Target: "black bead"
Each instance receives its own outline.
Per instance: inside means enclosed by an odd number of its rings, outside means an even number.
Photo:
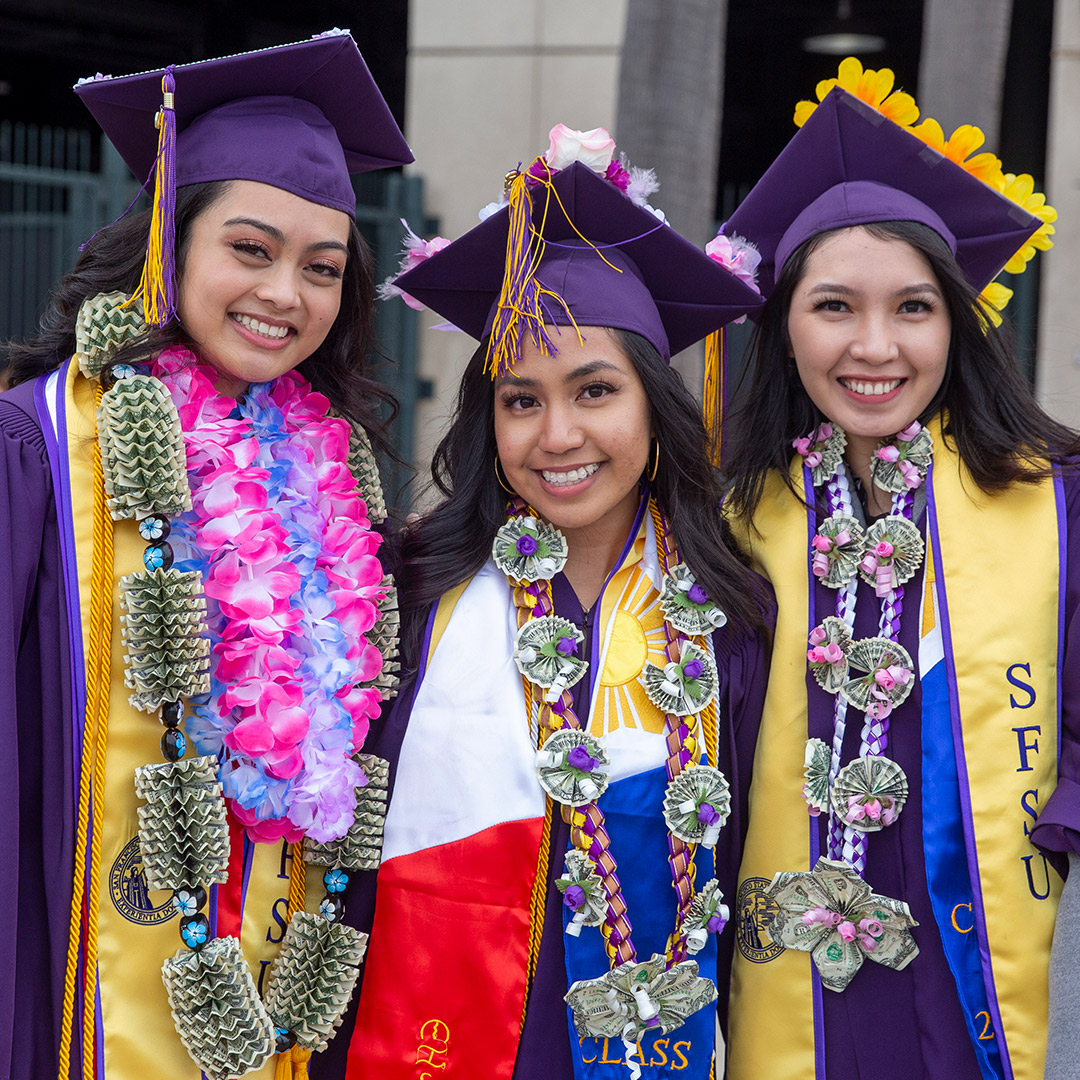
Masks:
[[[275,1028],[275,1051],[280,1054],[288,1051],[294,1046],[297,1040],[295,1033],[285,1028]]]
[[[158,569],[166,570],[171,567],[174,559],[173,552],[170,544],[164,541],[160,541],[148,546],[143,553],[144,564],[147,570],[152,571]]]
[[[327,894],[320,903],[319,914],[329,922],[335,923],[340,921],[344,913],[344,897],[339,894]]]
[[[181,938],[184,944],[196,951],[200,950],[210,941],[209,922],[206,916],[200,913],[193,916],[181,918],[179,924],[179,930]]]
[[[167,728],[177,728],[183,719],[184,709],[182,702],[178,701],[164,702],[161,708],[161,722]]]
[[[162,754],[167,760],[175,762],[183,758],[186,752],[186,739],[182,731],[178,728],[169,728],[162,736],[160,745]]]
[[[149,542],[165,540],[169,536],[171,528],[168,518],[160,515],[150,515],[140,520],[138,527],[140,535],[143,539]]]
[[[194,885],[174,891],[173,900],[174,904],[181,915],[191,916],[198,913],[206,904],[208,896],[206,891],[202,886]]]

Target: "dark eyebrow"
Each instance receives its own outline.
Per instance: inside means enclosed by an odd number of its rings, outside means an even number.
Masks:
[[[563,383],[570,383],[589,376],[601,371],[607,370],[622,373],[622,369],[607,360],[598,359],[580,366],[565,374],[563,378]],[[497,380],[495,384],[495,390],[506,384],[512,384],[519,387],[532,388],[538,385],[538,380],[527,378],[519,378],[509,373]]]
[[[601,371],[610,371],[621,372],[620,368],[615,364],[605,360],[598,359],[580,366],[566,374],[563,381],[567,383],[586,377]]]
[[[825,282],[820,283],[809,290],[809,295],[813,295],[821,293],[836,293],[842,295],[852,295],[855,291],[846,285]]]
[[[245,225],[256,229],[262,232],[279,244],[284,244],[286,240],[285,234],[274,226],[256,219],[243,217],[235,217],[224,222],[225,226]],[[308,250],[338,250],[348,255],[347,245],[334,240],[324,240],[309,245]]]
[[[847,296],[855,295],[858,290],[846,285],[834,283],[825,282],[815,285],[807,294],[811,296],[824,293],[832,293]],[[935,295],[940,296],[941,292],[939,288],[931,282],[923,282],[904,286],[895,293],[896,297],[926,292],[931,292]]]

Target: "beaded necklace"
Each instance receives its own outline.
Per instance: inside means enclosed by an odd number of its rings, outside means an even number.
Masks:
[[[686,958],[703,947],[709,933],[722,931],[729,915],[714,878],[695,894],[692,863],[698,843],[713,847],[730,810],[727,780],[713,765],[701,765],[696,733],[699,714],[707,747],[715,756],[717,675],[708,634],[727,620],[678,558],[666,519],[653,499],[649,504],[664,582],[660,601],[664,616],[666,663],[662,669],[647,661],[640,678],[651,702],[664,713],[668,785],[663,805],[668,832],[668,862],[677,899],[676,923],[663,952],[639,964],[615,856],[598,801],[606,787],[608,758],[601,742],[583,731],[570,690],[586,672],[588,662],[576,656],[584,637],[574,624],[553,614],[551,579],[566,563],[566,541],[556,529],[537,518],[521,499],[514,500],[492,546],[495,562],[508,578],[519,617],[515,659],[523,677],[530,725],[538,744],[536,773],[550,804],[557,801],[571,830],[572,849],[566,855],[567,872],[558,883],[565,904],[574,914],[566,931],[577,936],[583,926],[600,926],[611,968],[604,976],[575,983],[567,994],[579,1036],[622,1037],[632,1077],[640,1076],[635,1043],[648,1030],[673,1031],[692,1013],[717,997],[715,984],[697,975],[697,963]],[[538,882],[547,868],[539,866]]]
[[[899,765],[886,757],[891,711],[906,699],[914,685],[914,662],[899,641],[905,583],[915,575],[924,555],[924,541],[912,521],[915,491],[925,479],[933,450],[929,434],[916,422],[877,448],[870,467],[873,484],[891,494],[890,513],[865,530],[853,514],[849,475],[843,457],[847,437],[837,425],[826,424],[793,444],[814,487],[824,486],[830,516],[820,525],[811,542],[811,574],[838,592],[835,611],[809,633],[808,667],[823,690],[835,696],[832,745],[811,738],[806,746],[804,797],[813,817],[828,811],[827,854],[809,874],[779,874],[768,890],[782,910],[773,923],[787,946],[811,952],[825,986],[844,990],[866,957],[899,970],[918,954],[909,927],[916,925],[906,904],[871,893],[863,880],[869,834],[895,823],[907,799],[908,781]],[[879,636],[853,641],[859,578],[873,587],[880,602]],[[841,757],[849,706],[864,711],[858,756],[841,767]]]
[[[139,839],[148,888],[172,890],[184,948],[165,962],[162,972],[178,1034],[194,1061],[210,1080],[228,1080],[259,1068],[275,1050],[281,1054],[278,1076],[292,1076],[294,1064],[304,1074],[310,1053],[323,1049],[342,1020],[366,947],[366,936],[341,923],[350,870],[372,868],[378,864],[388,777],[386,763],[365,754],[348,763],[362,778],[351,822],[321,830],[293,860],[289,894],[289,923],[261,1000],[236,938],[210,938],[206,887],[226,881],[230,846],[218,761],[212,754],[186,760],[182,699],[204,700],[212,687],[202,573],[173,566],[169,518],[185,514],[180,533],[196,531],[187,469],[222,465],[224,475],[252,462],[234,460],[234,435],[224,414],[218,436],[186,448],[179,412],[163,382],[140,366],[109,365],[117,350],[146,329],[115,293],[86,300],[77,318],[77,362],[87,378],[102,378],[98,430],[105,493],[113,519],[134,518],[146,546],[143,570],[120,580],[126,680],[134,709],[159,713],[165,731],[160,742],[165,761],[136,769],[136,790],[147,804],[139,810]],[[354,679],[374,676],[369,689],[376,697],[392,695],[396,606],[390,581],[381,584],[380,619],[368,636],[386,649],[388,662],[360,670],[365,636],[354,631],[342,651]],[[280,402],[289,427],[325,415],[329,403],[296,379]],[[374,460],[355,462],[345,441],[330,469],[341,480],[362,477],[374,511],[382,506]],[[359,536],[349,535],[308,553],[319,564],[340,575]],[[315,915],[304,911],[304,862],[324,867],[325,894]],[[352,686],[329,685],[340,706],[335,721],[358,720]],[[212,401],[179,394],[190,425]],[[247,539],[265,548],[281,530],[264,521]],[[169,379],[186,367],[158,357],[158,370]],[[322,766],[325,749],[316,748],[302,760],[309,769]],[[293,765],[272,759],[281,780]],[[345,497],[333,484],[319,483],[320,498],[330,489]],[[213,673],[224,678],[221,662]]]

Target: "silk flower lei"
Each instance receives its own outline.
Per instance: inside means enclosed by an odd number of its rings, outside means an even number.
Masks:
[[[174,522],[171,537],[179,570],[199,570],[205,584],[208,632],[213,657],[210,694],[195,698],[185,726],[199,753],[219,757],[221,783],[235,815],[254,841],[334,840],[344,835],[353,823],[357,789],[367,781],[353,757],[380,711],[380,690],[356,685],[372,681],[382,670],[382,655],[364,636],[374,626],[385,590],[381,565],[375,554],[382,539],[372,528],[347,462],[350,427],[345,420],[328,416],[329,402],[293,370],[271,383],[252,384],[240,403],[215,391],[212,372],[181,346],[158,356],[152,372],[169,388],[181,418],[193,507]]]

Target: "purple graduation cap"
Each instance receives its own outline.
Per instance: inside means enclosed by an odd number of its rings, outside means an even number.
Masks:
[[[396,279],[394,285],[477,339],[493,334],[489,362],[494,374],[513,366],[526,331],[554,353],[565,327],[601,326],[633,331],[652,343],[664,360],[761,304],[758,293],[582,162],[575,162],[535,184],[524,172],[514,182],[509,204],[455,241]],[[528,199],[526,226],[515,236],[521,217],[520,197]],[[505,318],[508,312],[517,317],[532,304],[529,318]],[[525,278],[536,283],[528,299]]]
[[[250,180],[269,184],[316,203],[353,215],[356,203],[349,174],[412,162],[413,156],[349,32],[335,30],[303,42],[122,77],[97,76],[81,82],[74,88],[140,182],[156,172],[150,251],[162,254],[150,258],[141,290],[148,323],[163,325],[173,315],[172,222],[176,187],[217,180]]]
[[[837,87],[826,96],[721,229],[724,235],[748,238],[760,251],[759,286],[766,297],[772,290],[777,274],[791,254],[810,237],[827,230],[879,221],[909,220],[925,224],[944,238],[977,293],[996,277],[1007,261],[1040,226],[1040,220],[854,96]]]

